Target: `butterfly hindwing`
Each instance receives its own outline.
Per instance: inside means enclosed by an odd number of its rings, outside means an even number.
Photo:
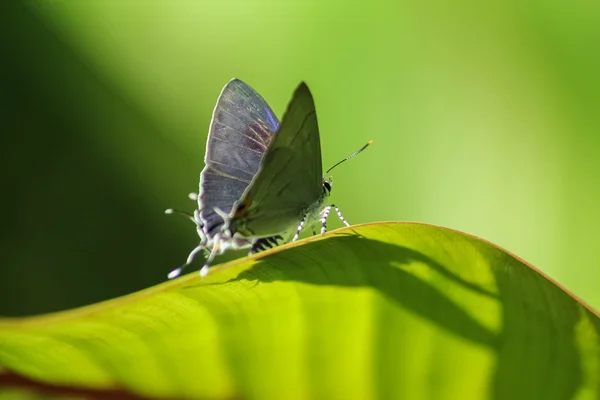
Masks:
[[[220,230],[224,220],[213,209],[217,207],[226,213],[230,212],[235,202],[239,200],[259,169],[264,155],[279,127],[279,123],[274,113],[264,99],[249,86],[240,80],[234,78],[223,88],[214,110],[209,132],[205,160],[205,167],[201,173],[199,203],[200,215],[205,224],[205,232],[211,236]]]

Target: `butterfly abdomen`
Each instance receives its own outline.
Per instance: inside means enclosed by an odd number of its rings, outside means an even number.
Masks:
[[[260,238],[255,241],[251,249],[250,254],[254,254],[274,247],[279,245],[278,241],[283,241],[283,237],[279,235],[265,238]]]

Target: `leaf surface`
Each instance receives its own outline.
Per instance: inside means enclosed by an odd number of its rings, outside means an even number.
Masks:
[[[118,390],[133,396],[172,398],[348,399],[391,398],[418,399],[595,399],[600,397],[600,320],[597,313],[520,259],[483,240],[445,228],[411,223],[377,223],[341,229],[322,236],[317,236],[215,267],[207,278],[201,279],[196,272],[138,293],[75,310],[29,318],[0,319],[0,385],[8,387],[14,375],[53,389],[82,388],[100,393]],[[45,391],[34,385],[23,385],[35,392]]]

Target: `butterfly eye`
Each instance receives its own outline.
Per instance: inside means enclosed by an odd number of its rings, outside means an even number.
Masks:
[[[330,182],[326,181],[323,181],[323,185],[324,193],[326,193],[328,195],[330,194],[331,190],[332,187]]]

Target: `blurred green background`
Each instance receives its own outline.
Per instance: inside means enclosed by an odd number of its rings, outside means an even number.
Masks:
[[[600,169],[600,3],[596,1],[452,1],[372,1],[360,5],[346,2],[249,0],[203,1],[42,0],[3,3],[1,13],[2,133],[0,137],[2,192],[2,239],[0,243],[0,315],[27,315],[84,305],[131,292],[164,281],[169,270],[181,264],[198,239],[192,224],[182,218],[164,216],[164,208],[194,209],[186,194],[197,189],[210,117],[221,87],[233,76],[246,81],[265,97],[280,117],[297,83],[306,79],[316,99],[325,168],[372,139],[375,144],[356,159],[335,170],[333,199],[351,223],[399,220],[438,224],[471,233],[496,243],[540,268],[593,306],[600,309],[599,277]],[[333,217],[329,228],[341,226]]]

